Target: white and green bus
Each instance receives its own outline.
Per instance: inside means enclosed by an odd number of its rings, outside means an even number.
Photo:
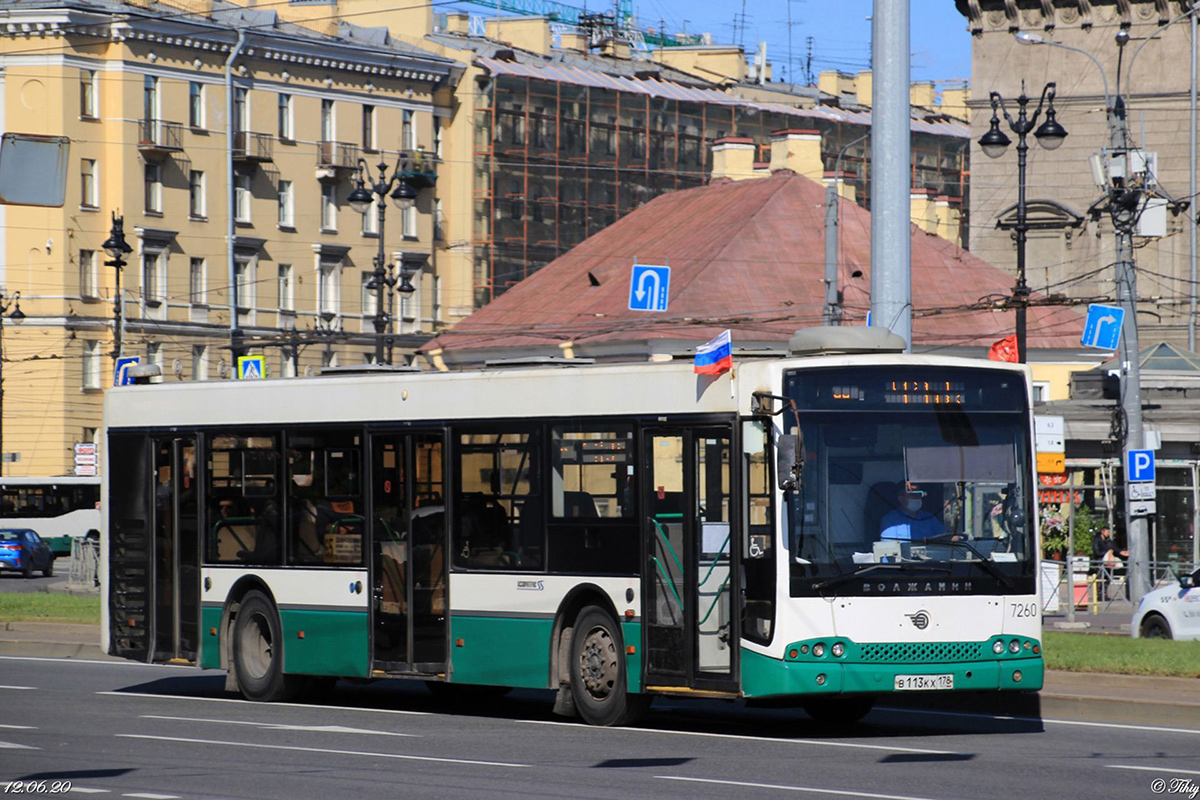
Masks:
[[[100,497],[100,478],[88,476],[53,476],[49,477],[0,477],[0,528],[27,529],[37,532],[58,556],[70,556],[73,540],[84,538],[90,530],[99,531],[101,526]]]
[[[168,383],[111,389],[105,399],[104,649],[115,656],[228,670],[227,685],[253,700],[279,700],[335,678],[424,680],[434,692],[487,694],[518,686],[558,690],[555,709],[601,725],[630,723],[659,695],[795,702],[819,718],[858,719],[882,696],[909,691],[1026,691],[1042,687],[1030,381],[1025,367],[974,360],[875,352],[830,354],[822,335],[794,338],[794,357],[748,361],[721,377],[696,376],[690,363],[528,366],[445,373],[414,371],[239,382]]]

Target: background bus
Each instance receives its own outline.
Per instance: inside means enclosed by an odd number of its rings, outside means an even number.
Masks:
[[[718,379],[694,375],[688,362],[136,386],[109,390],[105,413],[104,648],[116,656],[229,670],[228,686],[255,700],[278,700],[335,677],[420,679],[442,693],[473,686],[557,689],[556,709],[598,725],[630,722],[658,695],[791,700],[818,717],[857,718],[881,695],[912,690],[1037,690],[1042,682],[1030,390],[1026,367],[961,359],[879,354],[747,361]],[[892,533],[901,493],[920,492],[939,529],[923,540]]]
[[[71,540],[82,537],[90,530],[101,530],[100,495],[101,478],[96,477],[56,476],[52,477],[14,477],[0,478],[0,527],[32,529],[51,546],[56,556],[69,556],[71,552]]]

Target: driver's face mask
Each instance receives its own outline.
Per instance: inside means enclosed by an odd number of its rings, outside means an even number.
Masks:
[[[909,498],[904,501],[905,508],[909,511],[914,512],[919,511],[922,507],[922,500],[919,498]]]

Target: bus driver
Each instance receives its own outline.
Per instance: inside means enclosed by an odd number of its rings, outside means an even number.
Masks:
[[[922,541],[945,533],[945,527],[941,520],[927,511],[922,511],[922,505],[926,492],[915,485],[907,482],[901,485],[897,496],[898,508],[887,513],[882,519],[880,539],[887,540]]]

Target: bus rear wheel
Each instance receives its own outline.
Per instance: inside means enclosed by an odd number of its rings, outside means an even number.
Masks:
[[[251,590],[243,599],[234,622],[233,641],[233,666],[241,693],[249,700],[267,702],[287,700],[294,696],[303,685],[303,676],[287,675],[283,673],[283,638],[278,613],[272,601],[260,592]]]
[[[575,622],[571,645],[570,684],[576,710],[585,722],[599,726],[616,726],[633,724],[643,716],[649,708],[652,698],[647,695],[629,693],[627,689],[627,674],[621,629],[609,613],[596,606],[588,606],[581,611]]]
[[[870,697],[851,697],[847,698],[821,698],[805,701],[802,706],[806,713],[816,721],[828,725],[848,724],[856,722],[865,717],[872,709],[875,703],[875,699]]]

